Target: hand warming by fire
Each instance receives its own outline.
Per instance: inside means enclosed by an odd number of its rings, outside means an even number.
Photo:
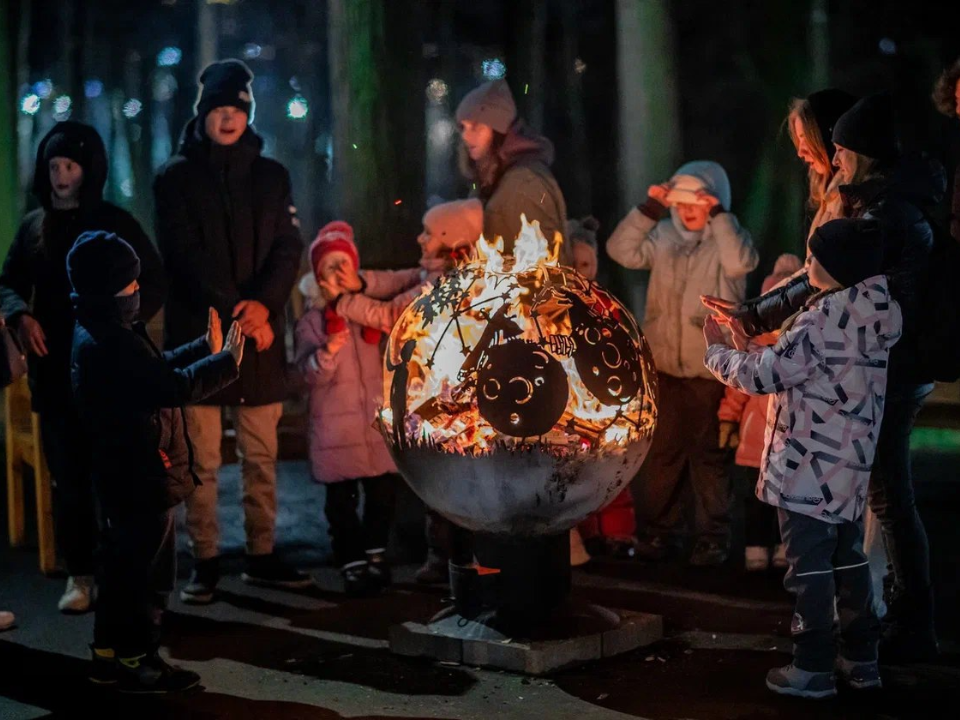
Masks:
[[[537,223],[529,224],[524,217],[514,256],[504,256],[502,239],[495,244],[479,239],[477,256],[443,277],[408,308],[395,327],[387,350],[384,397],[389,398],[381,414],[386,436],[400,449],[412,445],[428,445],[445,452],[475,455],[488,452],[496,444],[514,447],[537,443],[561,453],[612,450],[652,434],[656,418],[655,375],[647,346],[632,316],[617,299],[571,269],[558,265],[559,242],[551,250]]]

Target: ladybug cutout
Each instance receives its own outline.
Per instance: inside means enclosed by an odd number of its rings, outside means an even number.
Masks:
[[[567,404],[569,393],[568,381],[562,365],[536,343],[520,340],[490,347],[486,352],[485,361],[477,374],[477,395],[479,412],[495,429],[504,434],[515,437],[531,437],[546,434],[562,416]]]
[[[601,404],[612,406],[622,406],[636,397],[642,386],[643,379],[640,350],[630,334],[612,317],[596,313],[574,292],[566,290],[561,293],[571,303],[569,314],[576,346],[573,357],[582,382]]]

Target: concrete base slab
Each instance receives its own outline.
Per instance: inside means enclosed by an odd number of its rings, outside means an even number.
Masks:
[[[485,613],[473,619],[464,618],[452,609],[445,610],[426,623],[408,622],[390,627],[389,639],[391,652],[404,656],[425,658],[474,666],[487,667],[538,676],[591,661],[624,653],[653,643],[663,637],[662,616],[623,610],[612,610],[585,603],[570,603],[549,615],[544,622],[520,632],[510,632],[494,613]]]

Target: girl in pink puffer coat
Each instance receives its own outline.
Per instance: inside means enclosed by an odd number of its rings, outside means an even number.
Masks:
[[[348,595],[364,595],[377,591],[391,580],[385,558],[399,475],[374,421],[382,394],[381,330],[352,322],[336,315],[336,302],[312,306],[296,325],[296,362],[311,388],[309,402],[309,457],[313,479],[326,485],[325,515],[328,521],[335,560],[340,567]],[[343,222],[333,222],[322,228],[310,249],[310,261],[318,282],[335,283],[337,271],[348,267],[355,273],[360,264],[351,226]],[[390,297],[411,281],[401,273],[384,273],[379,275],[379,294]],[[362,519],[357,510],[361,487],[365,498]]]

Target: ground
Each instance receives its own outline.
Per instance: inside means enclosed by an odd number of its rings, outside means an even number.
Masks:
[[[17,612],[19,628],[0,635],[0,719],[75,717],[91,709],[102,717],[173,718],[522,718],[675,718],[818,717],[932,717],[940,715],[960,679],[960,629],[955,610],[960,590],[956,519],[960,504],[960,451],[937,441],[917,450],[918,495],[930,535],[945,655],[937,664],[885,669],[883,692],[842,695],[835,700],[814,703],[776,698],[762,683],[767,668],[788,662],[790,602],[776,573],[746,575],[733,564],[719,570],[695,572],[678,563],[656,566],[627,561],[596,561],[574,573],[575,594],[602,605],[663,614],[667,638],[653,647],[540,679],[392,656],[387,647],[387,630],[393,623],[427,618],[445,603],[442,588],[422,588],[411,582],[420,536],[417,500],[406,493],[395,545],[402,549],[396,587],[375,600],[347,600],[342,596],[338,573],[325,565],[329,551],[322,511],[323,489],[307,480],[304,463],[283,462],[280,471],[281,504],[278,529],[282,554],[310,568],[319,587],[299,594],[250,588],[238,580],[243,535],[238,503],[221,503],[224,544],[231,556],[220,602],[205,608],[190,608],[174,600],[169,614],[164,652],[172,661],[200,672],[204,689],[175,697],[125,699],[89,686],[83,679],[93,617],[64,617],[55,610],[64,580],[43,577],[37,570],[35,550],[0,548],[0,607]],[[226,466],[220,487],[224,499],[238,497],[237,466]],[[189,569],[189,559],[184,555],[181,576]]]

